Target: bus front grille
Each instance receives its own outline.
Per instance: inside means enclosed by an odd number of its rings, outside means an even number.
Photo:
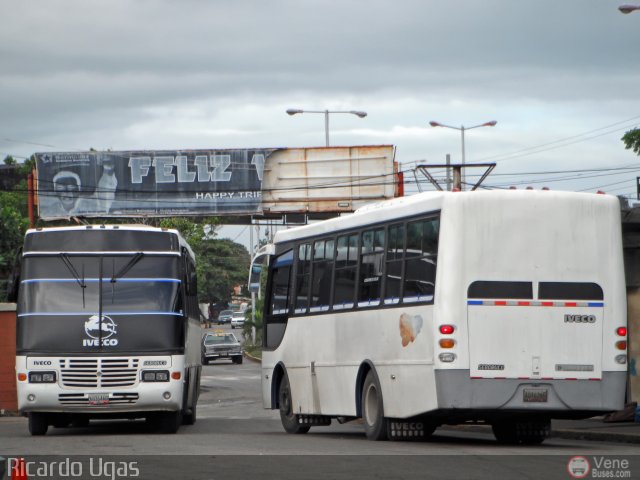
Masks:
[[[135,358],[74,358],[60,359],[60,368],[62,385],[66,387],[87,388],[101,388],[134,386],[138,380],[138,371],[139,359]]]
[[[60,404],[68,406],[87,406],[104,407],[108,405],[136,404],[139,397],[138,393],[116,392],[109,395],[108,401],[92,401],[90,393],[62,393],[57,396]]]

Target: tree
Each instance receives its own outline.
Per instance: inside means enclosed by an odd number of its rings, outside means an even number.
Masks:
[[[638,155],[640,155],[640,128],[636,128],[626,132],[621,139],[625,144],[625,149],[631,149]]]
[[[199,283],[198,287],[200,300],[206,302],[228,301],[235,286],[240,284],[244,286],[247,282],[250,263],[250,256],[248,250],[242,245],[227,239],[211,239],[201,242],[201,248],[197,251],[198,279]]]
[[[11,275],[17,253],[22,245],[25,233],[29,225],[27,207],[27,176],[33,167],[34,158],[29,159],[23,164],[18,164],[10,155],[4,159],[4,164],[16,167],[19,180],[10,190],[0,191],[0,302],[7,300],[7,281]]]
[[[198,279],[199,302],[203,303],[229,301],[234,287],[239,284],[246,285],[250,262],[250,254],[244,246],[227,239],[223,240],[215,239],[215,228],[220,222],[219,218],[211,217],[194,221],[187,217],[171,217],[160,221],[160,227],[177,229],[189,244],[196,255],[196,268]]]

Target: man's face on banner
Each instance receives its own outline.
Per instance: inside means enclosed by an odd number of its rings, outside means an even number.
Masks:
[[[63,175],[58,174],[54,179],[54,190],[62,205],[65,210],[70,211],[75,207],[78,197],[80,189],[79,180],[76,175]]]

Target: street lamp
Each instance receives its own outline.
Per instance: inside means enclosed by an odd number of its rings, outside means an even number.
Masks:
[[[463,166],[462,177],[462,181],[464,185],[465,179],[465,174],[464,170],[465,160],[465,131],[468,130],[481,127],[492,127],[496,125],[497,121],[493,120],[487,122],[470,127],[466,127],[462,126],[458,127],[442,124],[438,122],[434,121],[430,121],[429,124],[432,127],[440,127],[449,128],[461,131],[462,153],[462,159],[461,163]]]
[[[634,12],[632,11],[640,10],[640,6],[636,5],[630,5],[626,4],[628,5],[623,5],[619,7],[618,6],[619,11],[623,13],[624,14],[628,14]]]
[[[325,132],[326,146],[329,147],[329,114],[338,113],[343,113],[355,115],[361,118],[367,117],[367,113],[363,111],[338,111],[322,110],[318,110],[310,111],[312,110],[292,109],[287,109],[286,112],[287,114],[292,116],[297,114],[310,113],[320,113],[324,114],[325,118]]]

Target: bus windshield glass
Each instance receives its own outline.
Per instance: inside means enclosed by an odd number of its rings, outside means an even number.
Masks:
[[[122,253],[65,253],[26,255],[23,259],[23,267],[18,303],[17,352],[56,352],[93,354],[99,352],[121,353],[126,352],[179,352],[184,346],[184,332],[182,322],[185,306],[180,270],[181,256],[171,254],[163,255],[138,252]]]
[[[26,257],[24,264],[24,273],[21,284],[21,311],[23,315],[70,314],[96,313],[99,309],[100,286],[101,282],[102,311],[105,315],[129,312],[164,313],[180,313],[180,282],[177,276],[177,257],[171,261],[158,261],[157,257],[145,257],[141,254],[109,256],[102,257],[94,255],[71,256],[63,254],[49,256]]]

